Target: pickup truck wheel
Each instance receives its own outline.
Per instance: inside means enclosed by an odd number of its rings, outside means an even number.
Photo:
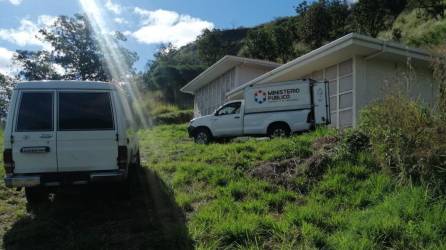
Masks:
[[[198,129],[194,134],[194,141],[198,144],[208,144],[211,140],[212,137],[209,131],[205,129]]]
[[[283,124],[272,125],[268,130],[268,135],[270,138],[287,137],[290,135],[290,131],[289,127]]]
[[[26,187],[25,190],[25,195],[26,199],[29,204],[35,204],[44,202],[48,200],[49,198],[49,194],[44,188],[40,187]]]

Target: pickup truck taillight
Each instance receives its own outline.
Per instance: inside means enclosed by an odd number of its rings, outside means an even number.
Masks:
[[[5,173],[8,175],[13,174],[14,168],[14,163],[12,155],[12,149],[5,149],[3,153],[3,157]]]
[[[314,121],[314,113],[315,112],[311,111],[308,113],[307,119],[307,123],[313,123]]]
[[[118,146],[118,156],[117,161],[119,169],[126,169],[126,167],[128,159],[128,154],[127,147],[125,146]]]

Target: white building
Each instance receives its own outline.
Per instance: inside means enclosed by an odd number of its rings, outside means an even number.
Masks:
[[[225,96],[228,92],[253,79],[281,65],[277,63],[266,61],[233,56],[224,56],[224,57],[211,66],[187,84],[181,89],[182,92],[189,93],[194,95],[194,117],[210,114],[221,105],[225,102]]]
[[[392,91],[396,88],[402,88],[414,98],[418,98],[428,104],[434,104],[435,99],[438,92],[438,86],[433,79],[431,67],[431,55],[424,51],[393,42],[387,42],[357,34],[349,34],[293,60],[253,79],[242,84],[226,93],[226,100],[242,99],[244,86],[254,85],[306,78],[329,81],[332,125],[336,127],[348,127],[357,125],[360,109],[375,100],[380,98],[387,92]]]

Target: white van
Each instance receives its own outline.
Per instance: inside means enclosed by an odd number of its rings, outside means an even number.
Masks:
[[[291,81],[265,84],[246,87],[244,91],[244,100],[239,100],[228,102],[217,109],[213,114],[193,119],[190,123],[188,129],[189,135],[194,138],[196,143],[205,144],[216,138],[228,138],[242,136],[267,136],[271,137],[282,136],[287,136],[295,132],[299,132],[309,130],[320,124],[330,124],[330,111],[328,95],[328,82],[319,82],[309,79]]]
[[[6,175],[4,179],[7,187],[24,187],[28,201],[41,197],[45,187],[83,184],[112,181],[123,183],[127,180],[129,166],[133,164],[139,164],[139,149],[136,133],[136,125],[133,120],[131,109],[120,87],[103,82],[69,81],[34,81],[18,83],[14,88],[9,108],[4,136],[4,166]]]

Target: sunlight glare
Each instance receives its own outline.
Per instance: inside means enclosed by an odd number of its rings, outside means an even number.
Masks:
[[[146,129],[149,125],[148,113],[141,104],[142,99],[141,94],[130,74],[131,70],[131,66],[127,63],[123,54],[118,45],[112,37],[111,30],[107,25],[104,18],[103,13],[99,7],[96,0],[79,0],[82,8],[98,40],[101,52],[103,53],[106,63],[112,77],[112,81],[125,89],[131,97],[132,102],[136,101],[137,105],[133,105],[136,117],[140,124]],[[125,111],[131,115],[130,109]]]

